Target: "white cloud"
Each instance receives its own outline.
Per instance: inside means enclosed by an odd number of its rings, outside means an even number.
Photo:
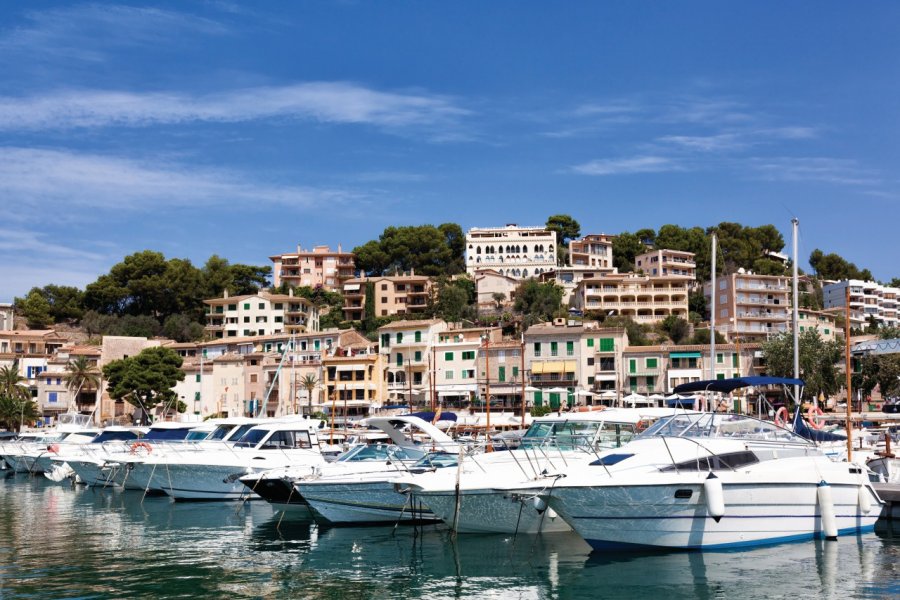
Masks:
[[[581,174],[599,176],[644,173],[676,171],[684,170],[682,166],[668,158],[659,156],[637,156],[636,157],[609,159],[599,159],[570,167],[571,171]]]
[[[800,182],[807,181],[856,186],[872,186],[880,184],[881,180],[873,170],[861,167],[856,161],[848,159],[840,159],[825,157],[773,157],[752,159],[749,164],[758,172],[761,178],[772,181],[785,181]]]
[[[253,180],[239,174],[222,170],[198,169],[176,164],[150,162],[91,154],[80,154],[68,151],[10,147],[0,147],[0,197],[19,204],[39,209],[45,214],[55,208],[90,207],[101,209],[132,210],[149,210],[161,207],[204,206],[226,204],[236,200],[285,205],[300,209],[356,199],[360,196],[346,190],[275,184]]]
[[[444,97],[419,93],[399,93],[378,91],[347,82],[308,82],[285,86],[257,87],[206,95],[190,95],[173,92],[143,93],[116,91],[64,91],[33,97],[0,97],[0,130],[38,130],[117,126],[135,127],[193,122],[237,122],[271,118],[292,118],[334,123],[367,124],[389,129],[424,128],[451,128],[459,118],[470,113]]]
[[[747,144],[741,140],[740,134],[728,133],[714,135],[702,136],[674,135],[659,137],[658,141],[668,144],[674,145],[688,150],[706,152],[734,150],[745,147]]]

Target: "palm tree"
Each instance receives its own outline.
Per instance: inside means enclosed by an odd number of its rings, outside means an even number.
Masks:
[[[11,366],[0,367],[0,424],[8,429],[19,431],[23,423],[27,420],[33,420],[40,416],[36,404],[32,401],[30,390],[24,385],[27,380],[19,374],[18,362],[14,361]]]
[[[312,392],[318,387],[320,383],[316,376],[311,374],[307,374],[301,379],[300,384],[307,392],[308,398],[308,408],[309,412],[308,415],[312,415]]]
[[[98,390],[100,385],[100,375],[96,365],[91,362],[84,356],[77,356],[69,361],[64,378],[67,388],[71,392],[77,405],[79,392],[84,388]]]
[[[27,380],[19,374],[18,365],[18,361],[14,361],[12,365],[0,368],[0,395],[14,399],[30,399],[30,391],[25,384]]]

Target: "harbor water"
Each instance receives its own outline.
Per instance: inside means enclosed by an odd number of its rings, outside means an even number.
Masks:
[[[900,527],[880,524],[875,533],[840,538],[837,542],[818,541],[780,545],[739,552],[684,552],[649,554],[592,554],[578,537],[568,533],[539,536],[463,535],[455,537],[441,526],[332,528],[318,526],[307,518],[282,517],[265,502],[227,503],[175,503],[165,497],[142,497],[141,493],[74,487],[20,474],[0,480],[0,598],[343,598],[631,598],[672,600],[679,598],[836,598],[900,598]]]

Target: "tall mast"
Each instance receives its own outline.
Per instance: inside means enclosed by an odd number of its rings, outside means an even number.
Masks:
[[[798,293],[798,231],[799,221],[796,217],[791,220],[792,226],[793,248],[793,257],[792,304],[792,320],[793,342],[793,377],[798,380],[800,376],[799,359],[799,349],[798,304],[799,300]],[[800,400],[800,385],[794,384],[794,400],[799,406]]]
[[[845,294],[845,351],[846,391],[846,423],[847,445],[847,461],[852,462],[852,444],[851,427],[852,429],[851,416],[852,410],[851,405],[852,401],[851,396],[851,341],[850,336],[851,332],[850,323],[850,282],[848,279]]]
[[[717,256],[716,252],[717,240],[717,234],[713,231],[711,243],[711,285],[710,330],[710,380],[715,380],[715,346],[716,304],[717,287],[716,284],[716,270]]]

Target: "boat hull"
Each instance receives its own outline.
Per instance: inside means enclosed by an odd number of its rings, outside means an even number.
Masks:
[[[419,499],[428,507],[445,523],[459,533],[483,533],[526,534],[550,533],[571,531],[571,527],[553,511],[538,511],[529,494],[511,493],[487,489],[461,490],[458,513],[455,492],[449,491],[433,492],[414,492],[414,496]]]
[[[332,524],[379,524],[403,522],[434,522],[439,520],[433,512],[419,503],[411,503],[408,495],[395,490],[393,482],[389,480],[366,482],[339,481],[333,482],[313,481],[300,481],[295,486],[297,490],[312,509],[317,520]]]
[[[682,482],[654,485],[575,487],[559,487],[546,497],[547,502],[596,550],[656,548],[689,549],[726,549],[757,546],[825,537],[823,519],[817,500],[818,483],[783,483],[723,484],[725,514],[717,521],[708,511],[702,480],[691,483]],[[869,512],[864,514],[859,507],[860,486],[856,484],[832,484],[833,504],[838,536],[873,530],[879,511],[880,500],[867,488],[871,504]]]

